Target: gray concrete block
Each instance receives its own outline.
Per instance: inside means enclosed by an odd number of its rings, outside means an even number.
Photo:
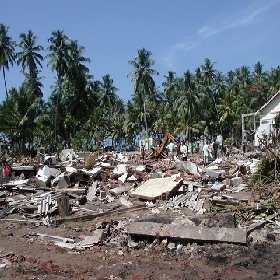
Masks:
[[[128,226],[128,233],[132,236],[142,236],[176,240],[179,240],[187,242],[193,242],[226,243],[233,243],[247,245],[247,234],[246,230],[241,229],[237,228],[213,227],[209,228],[204,226],[184,226],[159,223],[147,222],[131,222]]]
[[[209,243],[217,242],[232,243],[243,244],[247,244],[247,234],[245,230],[240,229],[236,228],[214,227],[211,228],[202,226],[191,226],[187,227],[183,226],[179,226],[163,225],[159,234],[159,237],[164,238],[169,238],[177,240],[191,241],[198,242],[211,242]]]
[[[234,187],[236,187],[243,183],[243,181],[242,177],[234,177],[229,181],[231,181],[231,185]]]
[[[163,224],[162,223],[146,222],[130,222],[127,230],[128,234],[133,235],[141,236],[145,236],[149,237],[152,236],[156,237],[160,231]]]

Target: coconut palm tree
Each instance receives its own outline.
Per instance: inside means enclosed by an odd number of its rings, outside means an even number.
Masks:
[[[182,90],[181,96],[177,99],[176,103],[176,107],[180,115],[181,119],[182,128],[184,128],[184,130],[188,131],[189,137],[189,141],[190,139],[190,132],[191,126],[193,122],[197,115],[198,109],[197,104],[198,106],[198,102],[196,92],[195,77],[189,70],[184,73],[183,89]]]
[[[13,62],[15,62],[15,50],[16,42],[12,40],[12,38],[8,36],[8,31],[9,27],[5,26],[4,24],[0,24],[0,69],[2,69],[5,86],[6,91],[6,95],[8,98],[8,92],[6,78],[6,74],[5,69],[9,71],[9,65],[13,66]]]
[[[216,63],[212,63],[210,59],[206,58],[205,60],[205,64],[200,66],[201,70],[201,86],[200,86],[205,94],[204,95],[204,102],[203,102],[206,107],[204,107],[205,113],[208,108],[207,118],[205,120],[207,124],[207,129],[211,136],[211,133],[212,135],[214,122],[217,121],[216,105],[216,99],[215,92],[216,94],[215,85],[215,81],[217,73],[217,69],[214,69],[214,64]]]
[[[43,68],[41,63],[43,60],[43,56],[38,52],[43,51],[43,47],[39,45],[36,45],[36,41],[38,38],[38,36],[34,34],[30,29],[27,34],[23,33],[20,34],[20,38],[21,40],[18,46],[23,50],[19,51],[16,55],[17,59],[17,64],[21,66],[22,70],[24,73],[26,78],[23,84],[26,88],[28,94],[28,98],[30,106],[29,114],[29,118],[31,118],[33,128],[34,126],[34,119],[38,116],[40,108],[42,104],[42,99],[43,95],[42,90],[43,85],[41,82],[42,77],[38,77],[39,72],[38,67]],[[29,72],[25,72],[26,68],[28,68]]]
[[[138,50],[138,56],[135,57],[134,60],[127,62],[134,67],[134,71],[130,72],[129,75],[134,83],[134,91],[135,97],[140,101],[140,105],[143,109],[143,114],[145,126],[146,133],[146,137],[148,137],[148,132],[147,117],[146,106],[147,98],[153,98],[155,93],[155,83],[153,79],[152,75],[158,75],[159,73],[155,70],[151,68],[156,62],[152,59],[151,60],[152,53],[144,48]]]
[[[36,41],[38,38],[38,36],[34,34],[30,29],[27,33],[28,34],[22,33],[19,36],[21,40],[18,46],[23,50],[17,53],[17,65],[21,65],[23,73],[27,67],[29,70],[29,75],[32,79],[33,77],[37,77],[38,70],[38,66],[42,67],[43,56],[38,52],[43,51],[43,47],[40,45],[36,45]]]
[[[183,79],[177,77],[175,72],[169,71],[166,76],[163,77],[166,79],[162,84],[164,90],[157,95],[156,110],[158,116],[153,124],[155,131],[160,131],[164,133],[168,131],[173,134],[174,134],[176,130],[176,126],[178,122],[178,114],[175,108],[175,103],[177,99],[180,95],[180,87]],[[170,124],[167,127],[166,124]]]
[[[57,80],[58,92],[57,90],[58,97],[56,98],[57,102],[55,117],[54,140],[56,143],[57,139],[57,122],[58,108],[58,104],[60,101],[62,95],[62,91],[63,79],[66,75],[68,71],[68,67],[69,45],[70,38],[64,34],[64,31],[57,30],[57,31],[52,32],[52,36],[48,40],[50,44],[47,49],[50,53],[45,57],[49,59],[48,66],[51,65],[52,71],[56,71],[57,75]]]
[[[103,108],[103,110],[107,111],[107,113],[111,114],[113,109],[115,105],[117,100],[117,96],[116,93],[118,90],[119,89],[114,86],[114,79],[111,78],[109,74],[107,74],[102,77],[102,78],[100,90],[99,103],[101,108]]]
[[[65,76],[66,76],[64,88],[66,92],[64,94],[66,105],[71,115],[76,121],[76,125],[80,126],[82,121],[86,121],[90,114],[90,110],[92,109],[92,103],[90,102],[91,94],[91,84],[90,80],[92,76],[88,74],[89,70],[85,65],[86,62],[90,62],[90,59],[83,56],[85,52],[85,47],[79,46],[77,41],[72,40],[69,44],[68,56],[68,60],[67,64],[68,70]]]

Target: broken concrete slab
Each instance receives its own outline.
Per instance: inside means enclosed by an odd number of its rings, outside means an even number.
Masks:
[[[194,163],[190,161],[176,161],[175,164],[175,168],[179,170],[188,170],[189,172],[189,173],[193,174],[197,174],[203,170]]]
[[[122,196],[119,198],[119,202],[123,205],[127,207],[131,207],[134,205],[129,201],[127,196]]]
[[[119,164],[114,168],[113,173],[113,174],[117,174],[121,175],[125,173],[127,173],[127,166],[124,164]]]
[[[94,178],[98,176],[99,175],[102,168],[100,167],[96,167],[90,170],[82,169],[83,172],[85,172]]]
[[[135,197],[148,200],[155,200],[161,198],[161,199],[166,198],[166,199],[170,198],[173,194],[177,192],[182,184],[183,180],[181,179],[177,181],[175,178],[171,177],[166,177],[164,178],[158,178],[150,179],[141,185],[135,190],[130,193],[131,197]]]
[[[236,187],[243,183],[243,181],[242,177],[233,177],[233,179],[232,177],[230,181],[231,185],[231,186]]]
[[[104,239],[103,234],[104,236],[104,230],[102,229],[96,229],[93,233],[93,235],[89,236],[85,236],[83,240],[79,242],[74,243],[73,249],[81,250],[84,249],[89,248],[97,244],[103,239]]]
[[[216,183],[212,185],[211,189],[212,189],[216,191],[221,191],[225,189],[226,187],[226,185],[221,183]]]
[[[210,228],[201,226],[190,227],[178,226],[164,225],[159,235],[160,237],[165,238],[169,237],[173,239],[186,240],[192,240],[198,242],[221,242],[230,243],[243,244],[247,244],[247,234],[244,230],[236,228],[214,227]]]
[[[63,150],[62,150],[59,156],[60,156],[61,161],[70,161],[70,162],[77,157],[77,156],[74,151],[73,149],[65,149]]]
[[[121,195],[121,194],[129,192],[132,188],[133,190],[134,185],[125,185],[127,186],[122,186],[114,188],[115,189],[110,189],[110,193],[115,196]]]
[[[202,243],[209,242],[211,243],[216,242],[231,243],[247,245],[247,233],[245,230],[237,228],[213,227],[209,228],[204,226],[185,226],[166,224],[161,223],[143,222],[130,222],[128,226],[127,233],[132,236],[151,237],[176,240],[182,240],[188,242],[192,241]]]
[[[63,175],[65,174],[63,174],[59,176],[59,178],[57,186],[59,188],[68,188],[69,186],[69,180],[66,180],[65,176]]]
[[[225,172],[224,170],[219,170],[215,169],[211,170],[211,168],[209,169],[208,167],[206,170],[206,176],[210,177],[211,178],[217,178],[223,175]]]
[[[93,201],[96,196],[98,183],[96,182],[95,181],[92,185],[92,186],[89,187],[87,194],[87,201]]]
[[[36,180],[36,187],[39,188],[47,188],[51,186],[51,181],[50,177],[48,178],[42,177],[38,177]]]
[[[74,239],[72,238],[70,238],[58,236],[47,235],[47,234],[36,233],[35,235],[40,237],[41,239],[55,242],[61,242],[70,243],[74,243]]]
[[[127,228],[127,233],[132,236],[136,236],[134,235],[141,236],[152,236],[154,237],[159,236],[159,232],[160,232],[164,224],[160,223],[150,222],[130,222]]]

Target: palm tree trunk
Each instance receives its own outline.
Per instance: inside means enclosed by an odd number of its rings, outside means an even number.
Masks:
[[[56,145],[57,143],[56,144],[57,140],[57,127],[58,111],[59,101],[61,93],[61,80],[62,79],[58,78],[58,92],[56,105],[55,114],[55,134],[54,132],[55,136],[54,134],[55,140]]]
[[[146,135],[148,142],[148,147],[147,145],[148,151],[150,147],[149,146],[148,128],[147,124],[146,111],[146,103],[145,92],[144,95],[144,101],[143,103],[144,115],[145,129]]]
[[[3,74],[5,86],[6,93],[6,97],[8,97],[8,92],[6,79],[4,66],[3,68]]]

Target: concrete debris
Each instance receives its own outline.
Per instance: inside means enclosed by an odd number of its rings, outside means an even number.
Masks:
[[[178,191],[182,183],[182,179],[178,180],[175,179],[177,178],[171,177],[167,177],[163,178],[160,178],[150,179],[141,185],[135,190],[129,194],[133,197],[141,198],[142,199],[155,201],[156,199],[163,198],[167,199]]]
[[[207,242],[211,243],[216,242],[235,243],[240,244],[247,244],[247,234],[245,230],[240,229],[236,228],[214,227],[209,228],[205,226],[183,226],[158,223],[146,222],[131,222],[128,227],[128,232],[131,236],[135,236],[156,237],[165,239],[166,238],[172,240],[178,240],[190,242],[190,241],[197,242]]]
[[[175,160],[166,159],[158,160],[147,160],[144,165],[138,151],[131,155],[127,153],[97,153],[85,154],[81,157],[70,148],[61,152],[60,161],[52,156],[46,158],[48,162],[28,166],[17,163],[12,165],[13,176],[10,181],[2,181],[0,193],[0,220],[7,220],[7,216],[17,213],[23,214],[25,218],[10,220],[15,221],[37,222],[50,227],[56,225],[56,222],[73,221],[109,215],[116,211],[135,211],[141,209],[148,215],[158,216],[159,221],[149,220],[112,221],[91,231],[91,235],[81,237],[81,241],[75,242],[74,240],[55,236],[37,235],[41,238],[53,241],[56,245],[73,250],[84,250],[97,244],[101,245],[105,242],[118,243],[122,242],[133,248],[139,247],[137,241],[120,239],[130,237],[145,238],[155,238],[162,243],[166,243],[169,250],[181,252],[183,246],[173,241],[203,243],[208,242],[212,243],[216,242],[235,243],[246,245],[248,241],[248,235],[254,231],[254,226],[263,226],[264,222],[254,218],[265,214],[271,208],[258,193],[248,187],[247,181],[248,176],[257,170],[259,160],[248,158],[237,153],[234,158],[219,157],[204,168],[200,154],[194,154],[185,161],[181,161],[177,156]],[[212,214],[224,210],[231,212],[235,210],[245,209],[250,212],[250,220],[245,214],[237,220],[226,214],[220,215]],[[162,222],[161,217],[175,212],[180,218]],[[119,254],[123,254],[124,250],[120,249]]]

